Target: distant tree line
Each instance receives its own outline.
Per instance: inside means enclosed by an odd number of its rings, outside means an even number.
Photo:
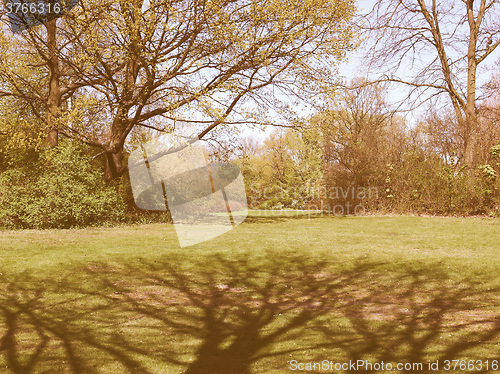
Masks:
[[[466,163],[466,130],[454,118],[452,113],[429,110],[426,116],[412,123],[389,109],[382,88],[372,85],[362,85],[355,81],[352,88],[339,97],[331,108],[303,120],[292,129],[278,129],[261,145],[245,139],[240,145],[239,161],[246,179],[249,203],[253,208],[268,209],[320,209],[335,214],[360,214],[370,212],[384,212],[443,215],[500,215],[500,101],[496,98],[483,103],[478,114],[478,132],[475,157],[478,163],[475,167]]]

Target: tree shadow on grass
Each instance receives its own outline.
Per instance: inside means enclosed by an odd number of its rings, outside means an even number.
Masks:
[[[187,261],[181,256],[155,261],[137,261],[132,264],[95,263],[62,275],[42,279],[23,273],[12,276],[0,275],[0,372],[20,374],[41,373],[136,373],[182,372],[188,374],[215,373],[290,373],[290,361],[305,362],[328,360],[343,362],[359,360],[426,363],[431,360],[474,359],[492,360],[498,349],[500,330],[500,312],[494,309],[500,294],[498,289],[488,289],[479,281],[471,279],[451,280],[442,265],[414,264],[397,269],[388,265],[364,261],[342,266],[290,253],[289,255],[241,258],[219,255],[203,256]],[[372,372],[361,368],[356,372]]]

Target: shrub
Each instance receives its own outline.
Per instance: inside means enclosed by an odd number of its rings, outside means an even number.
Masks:
[[[46,149],[42,151],[38,160],[31,165],[25,165],[21,168],[15,168],[7,170],[0,174],[0,225],[9,228],[66,228],[93,225],[112,220],[117,221],[123,218],[124,206],[123,202],[113,185],[106,185],[102,173],[92,165],[91,158],[86,152],[86,147],[76,143],[67,141],[53,149]]]

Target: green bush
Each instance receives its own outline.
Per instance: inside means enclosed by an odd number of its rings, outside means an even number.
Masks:
[[[41,152],[39,159],[32,164],[6,170],[0,174],[0,226],[11,228],[66,228],[93,225],[112,220],[117,221],[123,219],[124,205],[122,199],[113,186],[105,184],[102,172],[92,165],[91,158],[86,151],[86,147],[73,142],[63,142],[60,146],[53,149],[46,149]]]
[[[480,165],[477,170],[469,170],[467,166],[455,167],[456,161],[452,158],[448,163],[437,155],[425,155],[423,151],[404,153],[398,163],[387,165],[385,190],[386,194],[381,200],[387,210],[397,213],[411,213],[441,215],[493,215],[497,208],[499,200],[496,172],[490,165]]]

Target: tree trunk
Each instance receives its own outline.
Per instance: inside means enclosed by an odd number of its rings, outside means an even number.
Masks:
[[[110,152],[106,153],[106,157],[105,180],[110,181],[121,176],[124,172],[125,167],[123,165],[124,154],[123,151],[123,147],[115,152]]]
[[[58,146],[58,129],[57,120],[61,97],[59,77],[59,63],[57,53],[56,28],[56,23],[57,19],[54,19],[46,23],[48,52],[49,82],[49,91],[47,101],[47,122],[48,132],[46,140],[48,146],[53,147]]]
[[[475,108],[467,108],[466,119],[466,131],[465,158],[465,162],[468,166],[470,172],[474,171],[477,165],[476,148],[477,139],[478,123],[477,116],[475,112]],[[474,105],[474,102],[471,104]]]
[[[470,34],[467,54],[468,64],[467,89],[467,94],[465,112],[466,122],[465,133],[466,137],[465,152],[465,162],[468,166],[471,173],[476,167],[475,147],[476,149],[476,140],[478,128],[478,121],[475,108],[476,92],[477,59],[476,54],[476,50],[478,38],[480,20],[484,14],[478,14],[478,20],[475,19],[473,12],[473,0],[468,0],[467,5],[467,11]]]

